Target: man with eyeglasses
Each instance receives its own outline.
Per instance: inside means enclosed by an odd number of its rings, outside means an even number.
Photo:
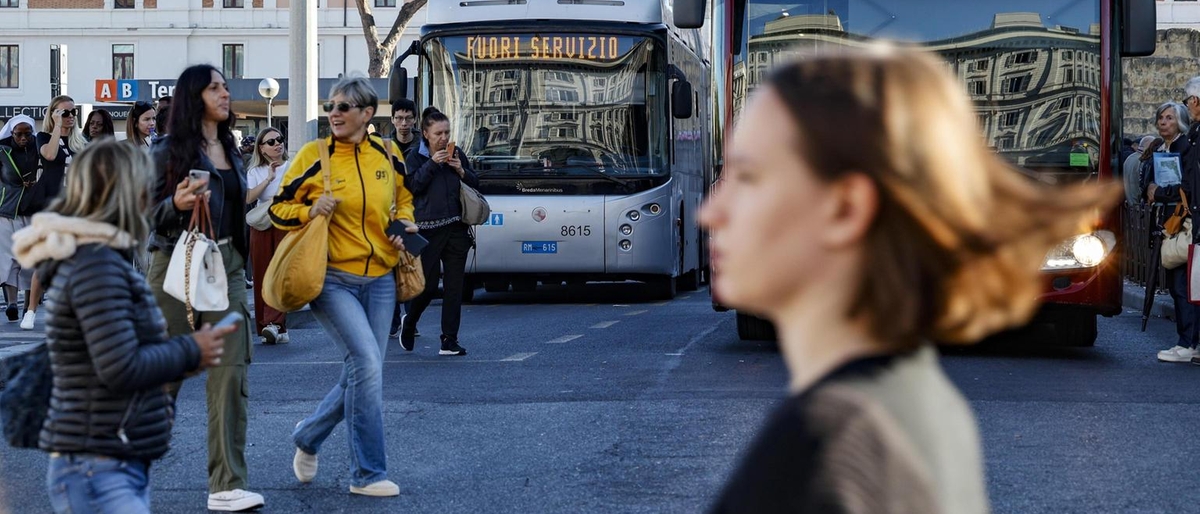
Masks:
[[[28,196],[25,192],[35,184],[39,167],[39,157],[35,142],[35,121],[27,115],[19,115],[8,121],[0,131],[0,277],[6,302],[5,312],[10,323],[19,320],[19,310],[16,302],[18,288],[26,291],[27,305],[32,283],[33,269],[22,269],[13,257],[12,246],[12,234],[29,224],[29,217],[25,211],[28,207]]]
[[[1200,75],[1187,81],[1183,88],[1186,96],[1181,103],[1186,107],[1190,123],[1186,138],[1189,145],[1179,158],[1182,169],[1181,184],[1161,187],[1151,182],[1147,188],[1147,198],[1148,202],[1171,203],[1180,203],[1182,190],[1187,196],[1188,208],[1195,214],[1200,206],[1200,193],[1197,187],[1200,183],[1200,136]],[[1188,312],[1177,312],[1176,316],[1192,322],[1181,325],[1178,343],[1170,349],[1158,352],[1158,360],[1169,362],[1190,362],[1200,365],[1200,350],[1197,346],[1200,341],[1200,307],[1176,300],[1176,311],[1186,309]],[[1186,290],[1187,272],[1179,273],[1174,288]],[[1200,227],[1194,227],[1192,231],[1192,243],[1196,243],[1200,232]]]
[[[401,99],[392,103],[392,123],[394,127],[393,138],[399,149],[400,153],[404,154],[413,145],[416,140],[414,130],[417,121],[416,114],[416,107],[414,102],[408,99]]]

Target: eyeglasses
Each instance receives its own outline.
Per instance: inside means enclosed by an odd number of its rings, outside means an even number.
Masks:
[[[65,118],[68,117],[72,117],[76,116],[76,114],[75,110],[65,110],[61,112],[61,117]]]
[[[1193,95],[1194,96],[1189,96],[1184,99],[1181,103],[1185,106],[1187,106],[1190,101],[1197,98],[1197,97]]]
[[[328,113],[332,112],[336,108],[337,111],[345,113],[346,112],[353,108],[364,108],[365,106],[356,104],[352,104],[345,102],[340,102],[336,103],[329,101],[322,104],[324,112]]]
[[[277,137],[272,139],[267,139],[262,141],[260,144],[274,147],[275,146],[283,143],[284,141],[281,135]]]
[[[397,121],[404,122],[415,122],[416,118],[413,116],[396,116],[392,118]]]

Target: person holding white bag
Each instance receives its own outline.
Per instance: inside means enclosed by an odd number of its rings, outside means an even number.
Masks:
[[[1154,172],[1154,157],[1146,161],[1147,201],[1176,205],[1186,196],[1188,216],[1197,209],[1196,173],[1200,173],[1200,152],[1196,146],[1200,141],[1200,94],[1200,76],[1189,80],[1184,87],[1186,98],[1182,101],[1183,109],[1173,102],[1166,103],[1157,110],[1156,125],[1164,143],[1154,151],[1161,155],[1178,154],[1182,181],[1177,185],[1160,186]],[[1200,340],[1200,306],[1191,304],[1188,300],[1188,267],[1185,263],[1169,269],[1167,273],[1167,284],[1175,306],[1178,340],[1172,348],[1158,352],[1157,359],[1163,362],[1185,363],[1200,355],[1197,345]],[[1174,242],[1168,239],[1163,242],[1164,251],[1170,253],[1168,247]],[[1181,241],[1186,244],[1195,242],[1195,230],[1191,230],[1190,241]]]
[[[195,65],[184,70],[177,82],[169,120],[169,135],[155,141],[151,150],[158,178],[151,218],[153,229],[149,244],[152,255],[147,278],[166,319],[170,336],[194,332],[194,324],[215,323],[233,311],[249,319],[245,287],[244,265],[248,251],[246,220],[246,177],[231,127],[236,118],[230,108],[230,96],[224,76],[211,65]],[[248,411],[247,371],[251,360],[251,337],[247,322],[225,338],[223,364],[209,369],[206,383],[208,446],[208,510],[239,511],[264,505],[262,495],[245,490],[249,481],[245,455]],[[213,304],[213,292],[205,280],[178,283],[193,276],[198,268],[195,259],[206,259],[207,269],[220,270],[205,277],[222,284],[224,302]],[[180,265],[185,252],[176,247],[178,242],[196,240],[191,269]],[[204,218],[207,212],[212,223],[197,232],[190,230],[196,217]],[[167,291],[184,289],[195,303],[188,305]]]

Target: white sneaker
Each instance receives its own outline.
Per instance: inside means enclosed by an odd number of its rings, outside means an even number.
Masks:
[[[293,470],[296,477],[301,483],[309,483],[315,478],[318,468],[318,459],[317,455],[310,455],[297,447],[293,462]]]
[[[278,326],[274,324],[269,324],[262,329],[261,334],[264,339],[264,344],[273,345],[278,342],[279,334]]]
[[[1159,361],[1168,362],[1174,362],[1185,363],[1190,362],[1192,357],[1200,354],[1196,349],[1183,347],[1177,345],[1170,349],[1158,352],[1157,357]]]
[[[399,495],[399,486],[390,480],[382,480],[363,487],[350,486],[350,493],[375,497],[387,497]]]
[[[286,344],[290,343],[290,335],[286,332],[278,334],[277,341],[278,344]]]
[[[26,311],[22,320],[20,324],[20,328],[24,330],[33,330],[35,326],[36,318],[36,311]]]
[[[207,506],[209,510],[218,511],[241,511],[260,507],[264,505],[264,499],[262,495],[255,493],[239,489],[229,491],[224,491],[210,494],[208,498],[208,502]]]

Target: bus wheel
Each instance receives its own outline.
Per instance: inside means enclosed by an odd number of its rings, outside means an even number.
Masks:
[[[650,288],[651,294],[655,299],[666,300],[671,300],[677,295],[677,286],[675,277],[669,276],[657,277],[648,281],[647,284]]]
[[[1097,315],[1092,312],[1063,309],[1058,311],[1051,310],[1048,316],[1052,321],[1059,343],[1066,346],[1083,347],[1089,347],[1094,346],[1098,335],[1097,322]]]
[[[740,340],[774,341],[776,338],[776,332],[772,323],[766,320],[751,315],[738,312],[736,315],[737,329]]]
[[[699,287],[699,270],[693,269],[684,273],[677,278],[677,286],[679,291],[696,291]]]
[[[508,292],[509,288],[509,283],[506,281],[484,281],[484,288],[486,292],[491,293],[501,293]]]
[[[473,280],[468,279],[464,281],[461,297],[462,303],[469,303],[473,301],[478,284]]]

